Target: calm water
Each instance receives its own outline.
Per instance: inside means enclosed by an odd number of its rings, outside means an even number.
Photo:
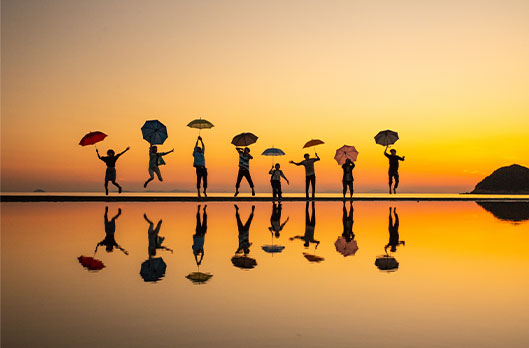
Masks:
[[[246,224],[252,210],[251,203],[239,203],[240,234],[234,204],[213,202],[207,205],[207,228],[197,228],[197,203],[110,203],[105,226],[105,203],[2,203],[2,308],[1,312],[2,346],[9,347],[165,347],[169,346],[218,347],[388,347],[525,347],[529,345],[529,208],[527,204],[511,203],[480,205],[473,202],[355,202],[352,215],[347,202],[345,220],[342,202],[316,202],[315,206],[294,202],[282,204],[280,220],[271,203],[256,203],[253,220]],[[202,283],[195,283],[185,277],[197,271],[213,276]],[[101,264],[78,260],[79,256],[94,257],[105,265],[100,271]],[[112,220],[119,208],[123,211],[115,220],[115,233],[112,239]],[[278,229],[289,218],[277,238],[270,230]],[[153,224],[150,234],[145,214]],[[280,252],[270,253],[265,250],[285,248]],[[202,205],[199,210],[202,224],[204,211]],[[163,219],[157,234],[156,225]]]

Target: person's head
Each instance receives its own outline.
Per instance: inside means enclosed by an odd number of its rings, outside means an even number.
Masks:
[[[246,255],[250,253],[250,251],[249,247],[245,247],[243,250],[244,254]]]
[[[197,151],[198,153],[202,153],[202,148],[201,147],[197,147]]]
[[[113,157],[115,154],[114,150],[110,149],[107,151],[107,155],[111,157]]]
[[[390,152],[392,155],[395,155],[397,151],[395,149],[391,149]]]
[[[346,164],[350,165],[351,163],[351,161],[348,157],[345,162]]]
[[[390,252],[396,252],[397,248],[396,245],[392,245],[390,250],[392,251]]]
[[[309,241],[305,241],[304,246],[305,247],[309,247]]]
[[[305,159],[309,159],[310,155],[307,153],[305,153],[304,156]]]
[[[113,252],[113,245],[111,244],[107,244],[106,247],[106,251],[109,252]]]
[[[152,145],[151,150],[153,153],[157,153],[157,146],[153,146]]]
[[[247,147],[244,148],[244,153],[246,154],[250,153],[250,149]]]
[[[149,248],[149,253],[151,256],[155,256],[156,254],[156,248]]]
[[[279,238],[280,236],[280,232],[279,231],[275,231],[275,234],[274,234],[276,238]]]
[[[275,169],[278,170],[279,170],[280,166],[280,164],[278,163],[275,164]]]

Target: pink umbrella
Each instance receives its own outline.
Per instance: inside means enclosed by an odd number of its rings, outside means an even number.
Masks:
[[[345,145],[340,148],[336,150],[336,153],[334,158],[338,163],[339,165],[343,165],[347,159],[349,159],[353,162],[357,160],[358,152],[354,146]]]
[[[336,250],[340,253],[345,257],[350,255],[354,255],[358,250],[358,246],[356,241],[352,240],[348,242],[347,241],[343,236],[339,236],[335,243]]]

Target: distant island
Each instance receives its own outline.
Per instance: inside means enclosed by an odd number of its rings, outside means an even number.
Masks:
[[[36,189],[32,192],[38,193],[40,193],[47,192],[45,190],[38,188],[40,189]]]
[[[496,170],[477,184],[471,194],[529,194],[529,168],[514,163],[513,165],[502,167]]]

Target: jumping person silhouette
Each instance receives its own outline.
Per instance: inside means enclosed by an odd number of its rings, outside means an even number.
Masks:
[[[108,195],[108,183],[110,182],[118,188],[118,193],[122,193],[122,188],[116,181],[116,171],[115,166],[116,162],[119,158],[122,155],[130,149],[130,147],[128,147],[123,151],[116,156],[114,150],[110,149],[107,152],[107,156],[100,156],[97,147],[96,149],[96,153],[99,159],[106,163],[107,167],[105,175],[105,182],[104,184],[106,195]]]
[[[238,146],[236,149],[239,155],[239,169],[236,183],[235,187],[236,189],[235,194],[235,198],[239,193],[239,189],[242,178],[245,177],[248,182],[250,187],[252,191],[252,196],[255,196],[254,184],[250,175],[249,168],[249,161],[254,158],[250,154],[250,150],[247,146],[243,149]]]
[[[173,149],[167,152],[157,152],[157,146],[151,145],[149,149],[149,166],[148,170],[150,177],[144,184],[145,189],[150,181],[154,180],[154,174],[156,173],[157,177],[159,181],[163,181],[159,167],[161,165],[165,165],[165,162],[162,157],[175,151]]]
[[[405,161],[405,156],[401,157],[396,155],[397,150],[391,148],[389,155],[387,152],[388,147],[386,146],[384,154],[389,160],[389,168],[388,172],[389,184],[389,194],[392,194],[392,188],[393,178],[395,179],[395,183],[393,188],[393,192],[395,195],[399,182],[399,175],[398,171],[399,167],[399,161]]]
[[[312,199],[316,198],[315,197],[315,184],[316,180],[314,166],[315,162],[320,160],[319,156],[315,153],[316,158],[310,158],[310,155],[308,153],[304,155],[304,160],[300,162],[295,162],[291,160],[290,163],[298,166],[302,165],[305,167],[306,181],[306,199],[309,200],[309,185],[312,184]]]

